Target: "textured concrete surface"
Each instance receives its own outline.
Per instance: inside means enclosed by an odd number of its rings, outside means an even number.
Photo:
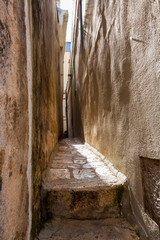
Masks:
[[[51,222],[46,224],[44,229],[41,232],[39,236],[38,240],[136,240],[140,239],[135,233],[134,229],[122,218],[108,218],[110,219],[96,220],[81,220],[61,219],[57,219]]]
[[[51,158],[50,164],[48,168],[44,173],[43,180],[43,198],[44,218],[52,218],[55,216],[60,216],[70,218],[79,218],[83,219],[88,218],[101,218],[113,216],[120,216],[120,205],[126,179],[126,177],[115,169],[115,172],[111,171],[101,160],[100,153],[95,154],[89,145],[82,144],[82,142],[77,139],[63,139],[58,145]]]
[[[73,65],[72,98],[72,104],[74,108],[72,121],[74,126],[74,136],[79,136],[102,153],[121,171],[126,174],[129,180],[131,190],[133,194],[132,203],[135,212],[143,213],[141,224],[145,230],[145,236],[152,239],[150,229],[151,220],[148,224],[145,218],[143,195],[143,186],[141,174],[140,157],[152,159],[160,159],[160,150],[159,146],[160,138],[160,129],[159,125],[160,113],[159,102],[160,104],[160,77],[159,73],[160,67],[160,55],[159,51],[160,45],[159,41],[160,35],[160,5],[159,1],[141,1],[123,0],[108,1],[84,0],[82,2],[84,47],[82,52],[81,45],[80,17],[76,17],[75,44],[73,60],[75,60],[75,73]],[[144,227],[144,222],[149,225]],[[138,214],[136,219],[140,219]]]

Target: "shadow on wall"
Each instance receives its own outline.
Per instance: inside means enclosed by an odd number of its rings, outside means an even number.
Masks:
[[[159,226],[160,228],[160,159],[156,159],[142,158],[143,157],[140,158],[141,162],[142,178],[143,188],[144,206],[145,210],[149,215]]]
[[[81,106],[79,95],[78,97],[79,90],[75,90],[77,91],[72,91],[72,95],[74,96],[73,99],[74,99],[73,108],[74,108],[73,113],[74,122],[73,123],[73,135],[74,137],[78,136],[84,141],[85,141],[84,136],[83,122],[82,119],[81,110],[80,106]]]
[[[33,188],[32,209],[32,235],[33,239],[37,235],[41,225],[41,195],[40,193],[42,181],[42,174],[48,164],[50,155],[58,141],[59,138],[62,134],[63,121],[62,112],[62,97],[63,89],[62,91],[60,68],[62,64],[63,53],[62,48],[64,49],[63,41],[65,37],[65,27],[61,26],[58,21],[57,14],[56,1],[34,0],[32,3],[32,25],[33,30],[32,39],[32,47],[33,51],[32,55],[33,73],[33,140],[32,163],[32,184]]]
[[[119,94],[119,102],[121,106],[123,106],[129,104],[130,100],[130,83],[132,74],[131,57],[131,47],[129,39],[127,36],[127,39],[125,43],[124,60],[122,60],[122,62],[121,83]]]

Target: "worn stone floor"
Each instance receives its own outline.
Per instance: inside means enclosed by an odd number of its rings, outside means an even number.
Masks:
[[[47,223],[45,227],[41,232],[39,238],[39,240],[137,240],[139,239],[132,227],[123,219],[121,218],[107,218],[109,219],[91,220],[86,220],[64,219],[57,219],[51,222],[52,223]]]
[[[46,187],[50,187],[56,189],[65,189],[69,188],[70,189],[85,188],[85,189],[93,187],[98,187],[115,186],[120,184],[124,184],[127,178],[120,172],[115,169],[109,161],[108,163],[106,159],[104,164],[103,160],[104,156],[97,151],[88,144],[84,144],[78,139],[63,139],[59,144],[55,153],[53,153],[51,164],[47,173],[44,184],[49,185]]]
[[[126,240],[139,239],[134,230],[126,220],[121,217],[119,201],[121,196],[119,195],[126,182],[126,177],[114,168],[112,164],[106,159],[104,160],[104,156],[98,152],[88,144],[83,144],[79,139],[63,139],[58,145],[51,157],[51,162],[49,167],[44,174],[43,179],[43,195],[44,217],[49,220],[41,231],[39,236],[39,240],[92,240],[96,239],[101,240],[107,239],[114,240]]]

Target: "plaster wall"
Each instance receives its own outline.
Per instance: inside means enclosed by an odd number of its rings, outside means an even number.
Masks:
[[[43,219],[41,217],[41,182],[44,169],[46,169],[50,156],[56,145],[60,136],[62,135],[63,125],[62,99],[63,95],[63,84],[61,75],[62,71],[65,42],[63,38],[65,35],[66,28],[62,23],[61,27],[58,22],[56,6],[56,1],[50,0],[34,0],[31,7],[32,17],[32,47],[33,51],[32,55],[33,73],[33,134],[32,179],[33,192],[32,205],[33,222],[32,223],[32,238],[34,238],[38,232]]]
[[[63,90],[65,86],[64,79],[64,71],[65,53],[65,46],[66,34],[68,19],[68,11],[66,10],[62,10],[61,8],[61,13],[59,25],[59,31],[60,49],[61,47],[60,54],[60,67],[61,85],[61,90],[62,90],[60,95],[60,99],[62,106],[60,109],[60,116],[63,116],[59,119],[61,127],[61,132],[65,133],[63,132],[65,131],[64,128],[65,128],[64,123],[65,122],[64,117],[64,92]]]
[[[140,161],[140,157],[145,157],[151,159],[160,159],[160,119],[160,51],[160,44],[159,40],[160,36],[160,6],[159,1],[144,1],[120,0],[110,1],[82,0],[83,28],[84,47],[82,52],[81,45],[80,17],[75,18],[75,28],[73,40],[75,39],[73,49],[73,64],[75,61],[75,76],[72,82],[73,126],[74,136],[78,136],[96,148],[102,153],[121,171],[127,175],[129,184],[136,203],[136,208],[143,210],[143,191]],[[150,233],[146,232],[146,239],[149,234],[150,238],[152,234],[150,229]],[[142,220],[144,221],[145,212]]]
[[[50,156],[62,133],[63,124],[62,109],[63,84],[60,74],[60,69],[63,64],[64,45],[65,41],[66,21],[64,26],[59,24],[57,16],[56,1],[52,0],[23,0],[19,1],[7,0],[0,0],[0,239],[7,240],[12,240],[35,239],[43,219],[41,219],[41,180],[43,171],[47,166]],[[63,38],[60,44],[60,38]]]
[[[73,113],[72,109],[73,111],[72,106],[72,92],[70,89],[68,92],[68,98],[67,102],[68,108],[68,136],[69,138],[73,138],[73,126],[72,128],[73,122]]]
[[[26,70],[27,66],[26,55],[26,35],[25,22],[24,1],[0,0],[0,176],[0,235],[0,239],[6,240],[10,239],[11,240],[15,239],[17,240],[26,239],[26,236],[28,224],[28,185],[27,176],[28,154],[28,93],[27,74]]]
[[[64,56],[63,73],[63,79],[64,83],[63,88],[63,131],[64,133],[67,129],[66,118],[66,98],[65,93],[67,85],[68,79],[69,79],[68,76],[69,72],[70,64],[71,53],[69,52],[65,52]]]
[[[71,53],[69,52],[65,52],[64,57],[64,66],[63,64],[64,70],[64,90],[63,88],[64,92],[66,89],[68,78],[70,63]]]

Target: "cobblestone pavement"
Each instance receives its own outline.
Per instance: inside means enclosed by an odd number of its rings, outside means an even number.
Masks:
[[[43,203],[46,213],[44,215],[50,218],[50,222],[46,223],[39,236],[39,240],[119,240],[128,240],[139,239],[133,229],[126,220],[120,216],[119,201],[119,191],[126,182],[126,177],[113,167],[113,166],[107,159],[88,144],[83,144],[77,139],[63,139],[58,145],[51,157],[51,162],[43,177],[43,192],[44,196]]]
[[[47,175],[45,179],[45,183],[52,188],[57,189],[67,189],[68,187],[73,189],[82,188],[100,187],[113,186],[117,185],[124,184],[127,178],[121,173],[117,171],[107,159],[101,154],[89,145],[87,144],[82,144],[81,140],[75,139],[63,139],[59,144],[56,150],[53,154],[51,158],[52,159],[51,164],[48,172],[47,170]],[[105,159],[105,163],[101,160]]]

